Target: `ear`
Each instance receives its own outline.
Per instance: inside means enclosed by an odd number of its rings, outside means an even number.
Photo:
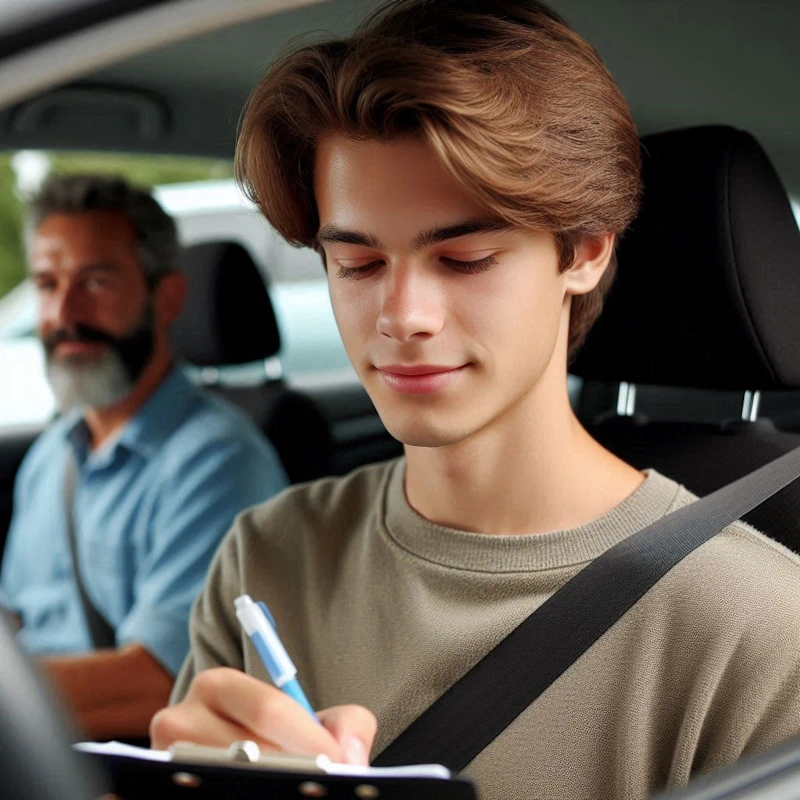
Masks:
[[[186,277],[183,273],[175,271],[164,275],[159,281],[154,290],[154,309],[156,318],[165,326],[169,326],[176,321],[182,312],[186,297],[188,285]]]
[[[576,248],[574,263],[564,274],[566,294],[571,295],[587,294],[597,286],[608,265],[613,254],[616,236],[613,232],[594,237],[584,236]]]

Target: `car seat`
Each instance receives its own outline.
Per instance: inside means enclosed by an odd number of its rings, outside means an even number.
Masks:
[[[189,287],[185,308],[172,330],[172,343],[177,356],[197,370],[198,383],[221,395],[246,412],[274,445],[292,483],[313,479],[329,474],[331,458],[331,437],[327,419],[311,398],[289,388],[274,368],[281,345],[280,332],[264,278],[246,249],[232,240],[186,246],[183,253],[183,268],[188,277]],[[225,369],[236,365],[255,365],[256,377],[243,385],[225,380]]]
[[[725,126],[706,126],[643,137],[644,196],[640,213],[618,246],[618,275],[603,312],[570,370],[584,379],[587,402],[591,407],[593,381],[618,390],[616,412],[584,406],[581,415],[591,433],[604,445],[638,468],[652,467],[677,480],[701,496],[800,445],[800,435],[781,431],[758,414],[760,392],[800,389],[800,236],[784,186],[762,148],[750,134]],[[637,386],[681,387],[741,393],[742,411],[738,419],[712,422],[652,421],[635,402]],[[795,482],[746,518],[763,533],[800,552],[800,484]]]

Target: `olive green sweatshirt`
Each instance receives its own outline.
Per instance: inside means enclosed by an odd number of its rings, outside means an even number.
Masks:
[[[174,690],[173,701],[181,699],[195,673],[214,666],[232,666],[269,680],[235,617],[233,599],[244,592],[268,604],[311,703],[319,708],[345,703],[361,704],[374,711],[379,723],[375,755],[519,623],[594,558],[619,541],[695,498],[679,485],[651,470],[638,490],[606,515],[579,528],[525,536],[492,536],[447,529],[421,518],[409,505],[404,495],[404,459],[362,469],[349,476],[293,487],[271,501],[241,514],[219,551],[191,620],[191,650]],[[655,789],[685,784],[692,774],[710,770],[800,733],[800,558],[741,522],[711,539],[674,568],[466,768],[485,800],[511,800],[645,798]]]

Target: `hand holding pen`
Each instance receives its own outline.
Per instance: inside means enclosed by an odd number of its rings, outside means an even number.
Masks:
[[[313,755],[324,754],[333,761],[363,766],[367,765],[377,725],[372,713],[361,706],[350,705],[318,710],[314,719],[309,711],[283,691],[257,678],[231,668],[212,668],[197,673],[183,699],[177,704],[159,711],[152,720],[150,731],[152,747],[164,750],[177,741],[188,741],[203,745],[226,748],[235,741],[254,740],[263,751]]]

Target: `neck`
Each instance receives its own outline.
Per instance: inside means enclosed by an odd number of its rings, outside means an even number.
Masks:
[[[113,437],[141,408],[157,389],[173,365],[172,357],[168,354],[156,354],[149,363],[129,394],[120,403],[102,408],[87,408],[84,417],[91,439],[91,449],[96,450]]]
[[[643,475],[603,448],[583,429],[571,409],[568,399],[565,364],[552,366],[529,394],[482,430],[453,445],[431,448],[407,446],[406,492],[409,503],[422,516],[438,524],[462,530],[490,534],[522,535],[574,528],[601,517],[629,496],[643,482]]]

